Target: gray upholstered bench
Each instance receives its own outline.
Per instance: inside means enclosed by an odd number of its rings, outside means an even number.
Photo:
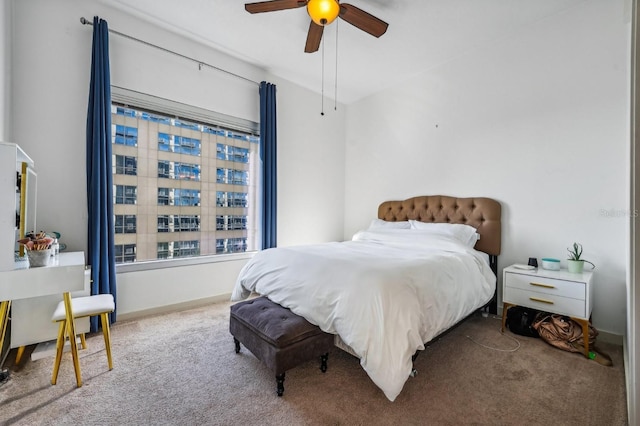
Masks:
[[[319,355],[321,360],[321,371],[326,372],[327,366],[328,352],[333,345],[334,338],[332,334],[326,333],[296,314],[264,297],[259,297],[232,305],[230,316],[230,331],[234,338],[236,354],[240,352],[240,342],[246,347],[261,361],[270,369],[275,372],[277,387],[277,395],[282,396],[284,389],[285,370],[286,371]]]

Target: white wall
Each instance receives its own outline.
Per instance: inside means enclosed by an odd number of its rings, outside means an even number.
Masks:
[[[574,8],[537,22],[504,39],[496,40],[406,82],[347,107],[345,236],[350,235],[373,218],[381,201],[429,194],[494,197],[503,206],[503,244],[498,266],[527,261],[530,256],[566,259],[566,248],[576,240],[584,245],[584,257],[596,264],[593,319],[599,329],[622,335],[625,328],[625,288],[628,240],[629,148],[628,144],[630,23],[624,0],[585,2]]]
[[[80,16],[91,20],[95,14],[108,21],[109,28],[150,42],[257,81],[266,80],[277,84],[278,119],[279,245],[290,245],[301,241],[318,242],[339,239],[343,234],[344,164],[343,136],[344,128],[344,111],[326,115],[324,119],[313,113],[319,103],[319,95],[269,75],[261,69],[230,57],[181,36],[167,32],[95,0],[13,0],[14,30],[12,63],[14,98],[12,105],[14,138],[34,159],[39,175],[38,228],[59,231],[70,250],[86,250],[85,128],[90,66],[92,27],[80,25]],[[113,34],[110,38],[111,84],[259,122],[258,89],[256,85],[204,68],[201,72],[196,64]],[[178,268],[117,274],[119,315],[128,315],[172,304],[214,297],[230,293],[244,259]]]
[[[11,87],[11,76],[10,61],[12,20],[11,19],[11,4],[10,0],[0,0],[0,141],[11,141],[11,137],[10,126],[11,122],[10,111]]]

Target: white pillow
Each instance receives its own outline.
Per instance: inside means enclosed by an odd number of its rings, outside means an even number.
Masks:
[[[396,222],[386,221],[379,219],[373,219],[368,229],[377,229],[381,228],[394,229],[410,229],[411,227],[409,221],[398,221]]]
[[[451,236],[467,246],[473,248],[480,237],[476,230],[473,226],[462,224],[440,223],[429,223],[412,220],[408,220],[412,229],[423,230],[429,231],[439,235]]]

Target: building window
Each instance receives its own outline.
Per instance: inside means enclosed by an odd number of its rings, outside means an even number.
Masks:
[[[165,160],[158,161],[158,178],[166,178],[180,180],[187,180],[200,181],[200,165],[196,164],[191,164],[176,162]]]
[[[136,261],[136,244],[115,244],[115,263],[130,263]]]
[[[158,225],[157,232],[200,232],[200,215],[158,215]]]
[[[128,234],[137,232],[136,223],[136,215],[115,215],[115,234]]]
[[[201,148],[200,140],[197,139],[163,133],[158,133],[158,150],[188,155],[199,156]]]
[[[115,168],[115,174],[127,175],[131,175],[135,176],[137,173],[137,159],[136,157],[120,155],[115,155],[115,162],[114,160]]]
[[[114,204],[136,204],[137,198],[137,187],[128,185],[115,185],[115,192],[114,190],[115,197]]]
[[[200,191],[196,190],[173,188],[158,188],[158,195],[157,200],[158,205],[171,206],[200,206]]]
[[[218,191],[216,195],[216,207],[247,207],[248,202],[247,201],[248,197],[248,193]]]
[[[112,125],[113,143],[115,144],[136,147],[137,145],[138,129],[134,127],[127,126],[114,124]]]
[[[132,98],[140,94],[128,94],[121,105],[116,94],[113,98],[112,113],[114,166],[113,170],[114,190],[115,240],[117,248],[117,263],[184,258],[196,256],[235,253],[257,250],[260,244],[257,240],[258,230],[256,177],[259,173],[259,138],[257,134],[257,124],[151,97],[144,97],[145,108],[134,108]],[[232,128],[230,123],[239,124],[239,128]],[[156,105],[153,111],[148,105]]]
[[[240,170],[224,168],[217,168],[216,172],[217,178],[217,183],[239,185],[248,185],[249,181],[248,172],[245,170]]]
[[[217,215],[216,218],[216,229],[220,231],[221,230],[227,231],[228,230],[242,230],[246,229],[247,221],[246,216],[240,215]]]
[[[216,251],[218,254],[231,253],[235,253],[247,251],[247,242],[245,238],[228,238],[224,239],[216,239]]]
[[[217,143],[217,159],[244,163],[248,163],[249,159],[249,150],[245,148],[238,147],[233,145],[229,145]]]
[[[192,240],[190,241],[175,241],[158,243],[157,248],[157,259],[167,259],[191,257],[200,255],[200,241],[196,240]]]

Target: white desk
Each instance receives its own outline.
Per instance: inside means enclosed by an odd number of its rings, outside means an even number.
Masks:
[[[31,268],[26,269],[17,264],[15,269],[0,272],[0,312],[0,344],[4,341],[9,309],[12,300],[23,299],[58,294],[62,295],[67,308],[67,314],[71,313],[71,292],[84,290],[84,277],[85,263],[84,252],[70,252],[68,253],[60,253],[57,259],[48,266]],[[78,386],[82,385],[78,360],[77,345],[75,339],[69,339],[72,353]],[[74,322],[72,317],[67,317],[71,337],[76,335]]]
[[[84,275],[85,263],[84,252],[59,253],[58,259],[51,261],[51,265],[42,267],[26,268],[17,265],[15,269],[0,272],[0,300],[5,301],[57,294],[61,294],[84,289]]]

